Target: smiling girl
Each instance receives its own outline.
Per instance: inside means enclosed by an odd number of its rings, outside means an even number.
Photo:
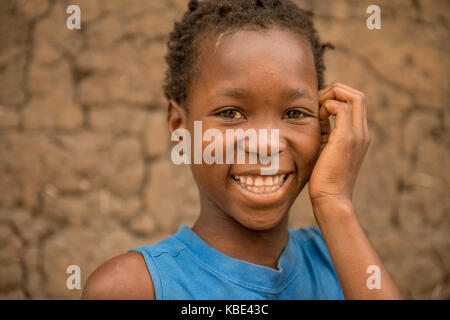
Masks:
[[[323,50],[330,45],[320,43],[309,14],[288,0],[206,0],[201,2],[192,0],[181,22],[177,22],[169,40],[167,60],[169,67],[164,85],[165,94],[169,101],[167,124],[171,133],[181,128],[194,132],[194,121],[202,121],[202,130],[217,129],[225,135],[226,129],[279,129],[279,169],[275,175],[260,176],[261,164],[190,164],[200,194],[201,212],[192,228],[182,225],[177,233],[154,245],[135,248],[103,264],[88,279],[82,296],[88,299],[399,299],[399,293],[359,224],[352,201],[353,188],[369,143],[364,94],[343,84],[337,83],[323,87]],[[288,230],[289,209],[307,182],[317,227]],[[373,288],[367,285],[367,269],[371,266],[379,271],[380,286]],[[335,116],[335,127],[331,129],[329,116]]]

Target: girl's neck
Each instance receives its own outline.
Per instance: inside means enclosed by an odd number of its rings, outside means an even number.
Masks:
[[[212,247],[233,258],[276,269],[278,260],[289,238],[288,227],[288,214],[286,214],[283,220],[276,226],[268,230],[259,231],[250,229],[244,226],[227,214],[217,208],[207,208],[202,204],[202,209],[200,215],[192,228],[196,234]]]

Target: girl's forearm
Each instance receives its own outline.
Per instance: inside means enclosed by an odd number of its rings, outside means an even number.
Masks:
[[[314,214],[329,252],[344,294],[346,299],[402,299],[401,295],[380,260],[361,227],[357,219],[353,205],[350,201],[340,201],[325,201],[313,203]],[[367,272],[369,266],[375,266],[372,270],[379,270],[380,287],[371,289],[367,282],[368,278],[372,276],[372,272],[368,273]]]

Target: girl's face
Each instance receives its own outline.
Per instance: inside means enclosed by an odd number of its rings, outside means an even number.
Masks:
[[[279,172],[269,178],[260,174],[261,164],[248,164],[248,153],[246,159],[246,164],[192,164],[191,169],[199,188],[202,205],[202,209],[227,219],[231,217],[247,228],[255,230],[267,230],[287,220],[289,209],[308,180],[318,156],[320,148],[320,127],[318,115],[318,94],[316,73],[312,51],[305,41],[291,32],[276,28],[263,31],[240,30],[233,33],[219,35],[213,40],[203,40],[198,59],[200,73],[192,82],[188,89],[189,112],[184,125],[194,138],[194,121],[202,120],[202,131],[213,128],[220,130],[224,139],[223,153],[225,158],[226,146],[233,145],[237,141],[226,141],[226,129],[255,129],[257,133],[262,129],[279,129]],[[254,186],[263,182],[268,188]],[[203,142],[203,150],[212,142]]]

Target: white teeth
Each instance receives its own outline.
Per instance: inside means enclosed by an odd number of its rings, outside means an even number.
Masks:
[[[234,176],[235,180],[237,180],[241,186],[253,192],[258,193],[265,193],[272,192],[276,190],[284,184],[286,175],[262,176],[252,176],[249,175],[245,176]]]
[[[274,181],[273,182],[274,184],[278,184],[280,181],[280,175],[279,177],[278,175],[274,177]]]
[[[267,186],[272,186],[273,184],[273,180],[272,176],[266,176],[264,179],[264,185]]]
[[[258,175],[255,179],[255,186],[262,186],[264,185],[264,181],[263,177],[259,176]]]

